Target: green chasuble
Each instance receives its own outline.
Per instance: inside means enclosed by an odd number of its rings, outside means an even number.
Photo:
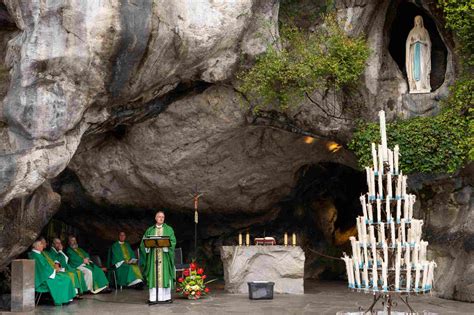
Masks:
[[[92,271],[93,283],[93,289],[96,290],[108,286],[108,281],[104,273],[101,268],[96,265],[92,261],[88,264],[84,266]],[[66,253],[70,259],[69,263],[71,267],[76,268],[83,264],[83,259],[90,258],[89,254],[80,248],[72,249],[71,247],[67,247]]]
[[[121,286],[126,286],[128,285],[137,279],[143,279],[139,266],[136,264],[126,264],[126,261],[136,257],[129,243],[125,242],[121,244],[117,241],[112,246],[109,253],[109,257],[108,261],[110,266],[116,267],[116,264],[123,261],[123,263],[116,269],[117,279],[117,284]]]
[[[75,274],[75,280],[77,284],[74,286],[78,289],[81,294],[88,291],[88,290],[84,277],[83,273],[79,270],[71,267],[66,261],[66,257],[62,254],[58,252],[53,248],[50,249],[50,250],[46,252],[53,261],[55,261],[59,262],[60,266],[65,269],[65,271],[69,274]],[[43,253],[45,252],[44,250]]]
[[[29,253],[29,258],[35,260],[35,291],[43,293],[46,292],[50,292],[56,306],[68,302],[76,296],[75,290],[71,280],[65,273],[57,273],[53,279],[50,278],[55,269],[51,267],[44,256],[34,251]]]
[[[147,229],[143,237],[156,236],[170,236],[171,247],[167,250],[169,251],[164,253],[163,249],[151,249],[147,254],[144,245],[143,238],[142,239],[140,247],[140,263],[143,268],[143,272],[147,280],[148,286],[150,288],[169,288],[171,283],[171,287],[174,287],[176,275],[174,260],[174,253],[176,242],[174,231],[169,225],[163,223],[162,228],[159,228],[154,225]],[[155,258],[155,254],[158,254],[159,266],[159,273],[158,286],[156,285]]]

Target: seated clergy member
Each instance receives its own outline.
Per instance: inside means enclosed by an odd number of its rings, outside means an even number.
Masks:
[[[76,294],[71,280],[65,273],[57,273],[58,267],[56,269],[50,266],[42,254],[43,248],[44,250],[43,243],[39,240],[37,240],[33,243],[32,250],[29,254],[29,258],[35,260],[35,291],[40,292],[49,292],[53,299],[55,305],[60,305],[71,302]]]
[[[110,250],[109,255],[109,265],[114,265],[116,269],[117,280],[117,284],[121,286],[125,286],[138,288],[142,288],[143,284],[143,277],[141,273],[140,269],[138,265],[138,261],[135,256],[130,245],[126,240],[126,235],[123,231],[119,233],[119,240],[113,244]]]
[[[61,240],[58,238],[54,238],[52,244],[51,249],[47,252],[50,258],[57,264],[59,264],[59,267],[64,269],[66,272],[75,274],[77,278],[78,286],[76,286],[81,294],[91,290],[92,288],[92,272],[87,269],[89,282],[85,279],[85,274],[81,271],[75,268],[71,267],[68,263],[69,258],[63,251],[63,246]]]
[[[75,236],[69,236],[68,240],[69,246],[66,251],[66,253],[69,257],[69,263],[72,267],[81,270],[85,274],[88,270],[92,272],[92,289],[90,289],[90,293],[96,294],[100,292],[105,293],[110,293],[111,291],[108,287],[108,281],[104,273],[101,268],[93,263],[90,259],[89,254],[79,247]]]
[[[83,292],[77,273],[68,271],[63,267],[61,267],[59,261],[58,261],[51,257],[52,256],[48,253],[50,252],[46,250],[48,244],[47,243],[45,237],[41,237],[37,240],[40,240],[43,246],[43,249],[42,254],[50,266],[55,269],[57,273],[63,273],[67,275],[71,280],[75,289],[76,294],[82,294]]]

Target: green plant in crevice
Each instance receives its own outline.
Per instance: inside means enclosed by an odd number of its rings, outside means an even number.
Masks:
[[[280,34],[282,42],[282,50],[271,47],[263,54],[258,57],[253,67],[240,72],[237,77],[242,81],[238,89],[246,95],[256,100],[253,104],[253,111],[257,112],[263,109],[275,109],[284,111],[304,97],[305,93],[310,93],[316,89],[326,90],[331,89],[338,90],[344,86],[356,82],[365,68],[365,62],[369,55],[369,49],[364,38],[360,37],[349,37],[339,25],[335,15],[330,13],[324,17],[324,25],[313,32],[306,31],[293,25],[281,25]]]

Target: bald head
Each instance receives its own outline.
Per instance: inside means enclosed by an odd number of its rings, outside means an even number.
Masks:
[[[159,225],[163,224],[165,220],[165,216],[164,212],[160,210],[160,211],[157,212],[155,216],[155,220],[158,225]]]

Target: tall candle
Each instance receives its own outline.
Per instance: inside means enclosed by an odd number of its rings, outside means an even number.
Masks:
[[[363,241],[365,245],[367,242],[367,228],[365,220],[365,218],[361,218],[361,224],[363,237]]]
[[[380,198],[383,198],[384,195],[383,190],[383,177],[384,176],[380,175],[378,177],[378,193]]]
[[[378,166],[376,146],[375,143],[372,143],[372,153],[373,165],[373,169],[376,173],[378,171],[378,167],[376,166]]]
[[[411,265],[408,269],[407,267],[406,274],[406,290],[409,291],[410,291],[411,287]]]
[[[409,216],[410,221],[413,217],[413,212],[414,204],[416,201],[416,195],[414,195],[412,194],[410,199]]]
[[[428,277],[428,269],[429,263],[425,261],[423,264],[423,271],[422,286],[422,290],[425,290],[426,288]]]
[[[391,232],[391,237],[392,243],[391,243],[394,247],[396,243],[395,230],[395,225],[393,219],[390,224]]]
[[[355,283],[354,270],[354,266],[353,259],[349,258],[350,280],[351,287],[354,287]]]
[[[405,219],[401,219],[401,223],[400,227],[401,231],[401,240],[402,244],[405,244],[406,243],[405,228]]]
[[[387,290],[388,286],[387,277],[387,264],[386,262],[382,262],[382,271],[383,285],[383,289],[384,291]]]
[[[418,264],[419,252],[419,244],[417,243],[415,243],[412,255],[413,256],[412,259],[414,265],[417,265]]]
[[[347,275],[349,287],[351,287],[351,278],[350,271],[349,258],[344,252],[342,259],[345,262]]]
[[[368,256],[368,252],[367,243],[364,243],[363,247],[364,259],[364,263],[367,264],[368,264],[369,260]]]
[[[385,209],[387,222],[388,222],[392,221],[391,208],[390,199],[386,199],[386,203],[385,201],[386,206]]]
[[[400,222],[401,214],[401,200],[399,199],[397,199],[396,210],[396,220],[398,224]]]
[[[399,172],[399,146],[397,145],[395,145],[394,150],[394,170],[397,175]]]
[[[407,192],[407,176],[405,175],[403,175],[402,180],[402,197],[405,198],[406,198]]]
[[[375,263],[372,267],[372,274],[373,284],[373,288],[376,289],[378,288],[378,281],[377,266]]]
[[[292,245],[295,246],[296,246],[296,233],[293,233],[292,236]]]
[[[380,231],[380,238],[382,238],[378,241],[384,244],[386,243],[385,240],[385,227],[384,222],[381,222],[379,227]]]
[[[406,221],[408,220],[408,216],[410,199],[410,195],[407,195],[405,199],[403,201],[404,206],[403,208],[404,212],[403,216]]]
[[[400,288],[399,283],[400,285],[400,264],[401,263],[397,262],[395,264],[395,290],[397,290],[397,292]]]
[[[419,258],[420,262],[422,262],[426,261],[426,255],[428,242],[426,241],[421,241],[420,246],[420,251]]]
[[[401,174],[397,176],[397,180],[396,193],[396,197],[398,200],[401,196],[402,177],[402,174]]]
[[[243,234],[239,233],[238,238],[238,242],[239,246],[242,246],[242,235]]]
[[[415,279],[414,290],[417,291],[419,287],[420,273],[420,265],[418,262],[415,266]]]
[[[367,211],[366,202],[365,195],[361,195],[363,196],[360,196],[360,200],[363,212],[363,215],[366,219],[367,217]]]
[[[372,194],[372,190],[371,186],[372,182],[371,173],[371,169],[369,167],[365,167],[366,173],[366,178],[368,190],[369,196],[373,195]]]
[[[375,174],[373,170],[371,170],[371,179],[372,183],[371,181],[372,193],[372,195],[374,198],[376,194],[375,189],[376,191],[375,180]]]
[[[372,205],[373,204],[369,203],[367,205],[368,218],[369,222],[373,222],[373,212]]]
[[[383,248],[384,261],[387,265],[388,263],[388,250],[387,245],[385,242],[382,246]]]
[[[411,269],[411,264],[410,257],[411,247],[409,246],[406,247],[405,256],[405,264],[407,269]]]
[[[353,257],[356,260],[358,260],[358,250],[356,246],[356,240],[354,236],[350,236],[352,237],[349,237],[349,241],[350,239],[352,249]]]
[[[382,221],[381,214],[381,199],[377,198],[376,202],[377,212],[377,222],[381,222]]]
[[[362,228],[360,224],[360,216],[356,218],[356,222],[358,235],[358,239],[362,242],[363,242],[362,232]]]
[[[250,246],[250,236],[248,231],[246,234],[246,246]]]
[[[388,199],[392,198],[392,177],[390,172],[388,172],[387,175],[387,191],[386,198]]]
[[[394,160],[393,153],[389,148],[387,151],[388,153],[388,157],[390,173],[393,173],[394,171]]]
[[[383,149],[381,145],[379,145],[378,148],[378,155],[379,159],[378,172],[379,176],[383,175],[384,174],[384,170]]]
[[[385,113],[382,109],[380,112],[379,110],[380,129],[382,144],[383,149],[382,151],[383,155],[385,161],[386,159],[387,142],[386,129]]]
[[[284,246],[287,246],[288,244],[288,235],[285,231],[284,236]]]
[[[365,263],[363,269],[363,280],[365,284],[365,287],[368,288],[369,288],[368,271],[367,263]]]
[[[354,268],[355,282],[356,285],[359,289],[361,286],[360,272],[359,267],[359,262],[355,262],[354,264]]]
[[[399,265],[401,265],[401,251],[402,253],[401,247],[401,243],[399,240],[397,243],[396,263]]]
[[[436,267],[436,263],[433,261],[432,260],[429,264],[428,279],[428,283],[427,283],[430,288],[431,288],[433,283],[434,269]]]

